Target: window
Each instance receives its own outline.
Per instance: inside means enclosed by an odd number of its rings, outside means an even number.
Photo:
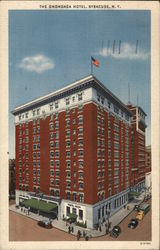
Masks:
[[[66,98],[66,105],[69,105],[70,103],[69,98]]]
[[[52,176],[54,176],[54,171],[52,169],[50,172],[51,177]]]
[[[66,151],[66,157],[70,157],[70,151]]]
[[[59,186],[59,180],[56,180],[56,186]]]
[[[66,110],[66,115],[69,115],[70,111],[70,109],[68,107]]]
[[[70,181],[66,181],[66,188],[70,188]]]
[[[119,151],[114,151],[114,157],[118,158],[119,156]]]
[[[70,171],[67,171],[66,176],[67,177],[69,177],[70,179],[71,175]]]
[[[82,220],[83,220],[83,210],[79,209],[79,219]]]
[[[117,114],[119,114],[119,108],[114,105],[114,112]]]
[[[83,123],[83,117],[81,115],[78,119],[79,124]]]
[[[52,142],[50,142],[50,147],[53,148],[54,147],[54,143]]]
[[[57,120],[55,123],[55,128],[59,128],[59,124]]]
[[[70,136],[70,130],[67,130],[66,132],[66,136]]]
[[[72,97],[72,102],[76,101],[75,100],[75,96]]]
[[[83,108],[83,106],[81,105],[79,106],[78,107],[78,112],[82,112]]]
[[[76,198],[76,193],[73,193],[73,201],[76,201],[77,197]],[[74,208],[73,207],[72,212],[76,214],[76,208]]]
[[[79,167],[82,168],[83,168],[83,161],[79,161]]]
[[[70,141],[66,141],[66,146],[70,146]]]
[[[78,96],[78,101],[81,101],[82,99],[82,93],[79,93]]]
[[[21,119],[21,115],[19,115],[19,122]]]
[[[78,142],[79,146],[82,146],[83,144],[83,139],[79,139]]]
[[[53,104],[50,104],[50,111],[54,110],[53,109]]]
[[[57,109],[59,107],[58,102],[55,102],[55,109]]]
[[[66,195],[66,199],[70,200],[70,192],[67,192]],[[70,207],[66,207],[69,208],[69,214],[70,212]]]
[[[50,120],[53,121],[53,114],[50,115]]]
[[[79,134],[82,134],[83,132],[83,128],[79,128],[78,131]]]
[[[54,166],[54,161],[52,159],[50,162],[50,166]]]
[[[70,207],[67,206],[66,209],[66,216],[69,216],[70,212]],[[69,192],[69,194],[70,194],[70,193]]]
[[[66,126],[69,126],[70,124],[70,120],[66,120]]]
[[[53,196],[54,196],[54,190],[52,188],[50,191],[50,195]]]
[[[59,162],[60,161],[56,160],[56,167],[59,167]]]
[[[25,113],[25,117],[28,118],[28,113],[29,112]]]
[[[50,130],[53,130],[54,126],[53,127],[53,123],[50,123]]]
[[[83,183],[79,183],[79,189],[83,189]]]
[[[56,138],[59,138],[59,132],[57,130],[56,134]]]
[[[84,195],[83,194],[79,194],[79,200],[80,202],[84,202]]]
[[[79,172],[79,178],[82,179],[83,179],[83,172]]]
[[[83,151],[81,150],[79,150],[79,156],[83,156]]]
[[[60,147],[59,146],[59,142],[57,140],[55,143],[56,148]]]
[[[59,190],[56,190],[56,196],[59,197]]]
[[[35,110],[32,111],[33,115],[34,117],[35,115]]]
[[[53,133],[50,133],[50,139],[53,139],[54,137]]]
[[[37,109],[37,115],[41,114],[40,113],[40,109]]]
[[[59,157],[59,151],[56,151],[55,156],[58,157]]]
[[[69,167],[70,167],[70,161],[66,161],[66,166]]]
[[[54,152],[52,150],[50,153],[50,157],[54,157]]]

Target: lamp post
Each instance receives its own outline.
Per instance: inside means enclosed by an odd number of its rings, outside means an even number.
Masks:
[[[40,210],[39,212],[40,201],[41,201],[43,197],[43,193],[40,193],[39,195],[40,197],[38,201],[38,216],[39,214]]]
[[[106,229],[106,234],[110,233],[109,232],[110,225],[109,218],[110,214],[110,210],[107,210],[106,212],[107,216],[108,224],[107,222]]]

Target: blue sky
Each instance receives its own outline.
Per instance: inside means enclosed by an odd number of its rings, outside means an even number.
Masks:
[[[147,114],[147,139],[146,144],[150,145],[150,45],[150,11],[133,11],[87,10],[83,11],[75,10],[50,10],[18,11],[13,10],[9,12],[9,147],[10,157],[13,158],[15,145],[14,138],[14,118],[10,113],[15,107],[43,95],[53,91],[61,87],[90,74],[90,57],[92,56],[100,61],[100,68],[94,68],[94,75],[108,88],[126,104],[128,101],[128,83],[130,86],[130,100],[133,104],[137,104],[141,106]],[[120,54],[119,53],[119,41],[121,41]],[[115,42],[115,49],[113,54],[113,45]],[[136,42],[137,44],[137,54],[136,51]]]

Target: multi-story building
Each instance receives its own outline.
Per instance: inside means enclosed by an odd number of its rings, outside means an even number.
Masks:
[[[131,123],[132,127],[131,138],[131,170],[132,172],[131,177],[132,175],[131,182],[131,187],[134,189],[138,190],[142,189],[145,185],[145,130],[147,126],[146,127],[145,118],[146,114],[145,113],[139,106],[133,106],[132,104],[128,104],[127,106],[133,114],[133,118]]]
[[[151,172],[151,146],[149,145],[150,146],[146,146],[145,151],[145,168],[146,166],[145,172],[147,173]]]
[[[146,146],[145,155],[145,168],[146,166],[145,171],[145,186],[147,191],[150,192],[151,192],[152,186],[152,182],[151,167],[151,146],[149,145],[150,146]]]
[[[131,182],[131,133],[132,111],[125,105],[98,80],[92,75],[88,76],[65,87],[59,90],[27,103],[14,109],[13,113],[15,117],[16,149],[16,203],[32,197],[38,200],[37,192],[43,192],[43,200],[50,202],[56,202],[58,207],[58,214],[59,218],[63,218],[67,217],[72,213],[77,215],[77,220],[81,222],[86,223],[88,228],[93,228],[95,224],[111,215],[128,203],[128,194]],[[138,178],[139,181],[143,180],[143,173]],[[139,134],[140,139],[145,135]],[[141,173],[140,168],[138,173]]]

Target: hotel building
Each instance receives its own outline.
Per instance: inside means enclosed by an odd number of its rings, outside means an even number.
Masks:
[[[139,154],[133,150],[137,147],[133,142],[134,136],[138,137],[138,144],[143,145],[141,150],[143,151],[145,140],[143,122],[141,123],[141,115],[138,113],[139,121],[132,120],[135,111],[131,107],[124,104],[112,93],[93,75],[88,76],[54,92],[27,103],[14,109],[13,114],[15,118],[16,158],[16,204],[26,199],[34,198],[38,199],[38,192],[43,193],[43,200],[47,202],[53,202],[57,204],[58,210],[58,217],[62,219],[67,217],[72,213],[77,215],[77,221],[86,223],[88,228],[94,228],[95,225],[104,219],[113,214],[128,203],[128,195],[131,185],[143,181],[143,165]],[[141,111],[144,117],[144,112],[139,108],[135,108],[137,112]],[[134,158],[131,154],[133,151],[138,156]],[[134,180],[132,174],[136,172]]]

